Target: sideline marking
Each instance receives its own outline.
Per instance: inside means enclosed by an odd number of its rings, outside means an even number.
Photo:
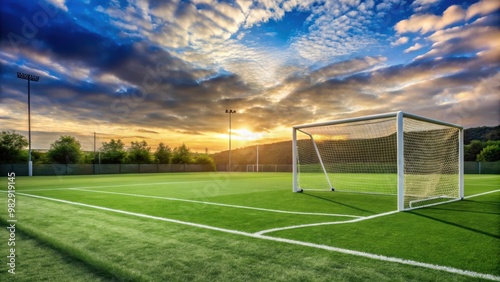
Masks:
[[[480,179],[484,179],[499,178],[499,176],[479,176],[479,174],[469,174],[467,177],[467,179],[473,179],[471,180]]]
[[[484,195],[493,193],[500,192],[500,188],[499,190],[495,190],[482,193],[466,196],[463,198],[466,199],[471,198]]]
[[[478,278],[500,281],[500,276],[496,276],[491,274],[487,274],[445,266],[437,265],[399,258],[373,254],[364,252],[323,245],[300,241],[269,236],[222,228],[189,222],[166,218],[131,212],[92,205],[58,199],[40,196],[18,192],[18,194],[30,197],[53,201],[68,204],[101,210],[128,215],[145,218],[168,222],[211,230],[265,240],[286,243],[320,249],[352,255],[383,261],[415,266],[452,273],[471,277]]]
[[[325,225],[329,225],[342,224],[353,223],[371,219],[384,216],[393,214],[398,213],[397,209],[396,211],[394,211],[368,216],[346,221],[328,222],[314,223],[310,224],[306,224],[291,226],[276,228],[265,230],[260,231],[253,234],[260,235],[268,233],[285,230],[301,228],[308,227],[320,226]]]
[[[256,210],[270,212],[290,214],[308,215],[327,216],[340,217],[363,218],[362,216],[358,216],[341,214],[315,213],[311,212],[299,212],[279,210],[261,208],[245,206],[226,204],[211,202],[200,201],[194,200],[175,198],[156,196],[152,196],[126,193],[105,191],[98,191],[81,189],[77,188],[70,189],[72,190],[88,192],[110,194],[128,196],[148,198],[176,201],[204,204],[235,208]]]

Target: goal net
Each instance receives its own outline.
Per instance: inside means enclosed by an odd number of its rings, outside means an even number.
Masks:
[[[398,196],[398,210],[405,210],[442,203],[463,198],[462,138],[462,127],[402,112],[296,126],[293,129],[294,192],[306,190],[327,190],[356,193],[366,193]]]

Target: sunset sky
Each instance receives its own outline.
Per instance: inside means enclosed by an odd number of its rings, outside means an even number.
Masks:
[[[0,11],[0,130],[13,130],[27,137],[27,81],[18,79],[15,72],[25,72],[40,76],[40,81],[31,83],[32,142],[35,149],[46,149],[61,135],[74,135],[87,151],[93,148],[93,132],[98,132],[98,143],[117,137],[125,142],[145,140],[154,150],[160,141],[174,148],[184,143],[194,151],[211,153],[227,149],[229,116],[224,110],[232,108],[233,148],[290,140],[292,125],[402,110],[470,127],[500,125],[500,1],[388,0],[379,1],[331,0],[190,1],[90,0],[11,1],[3,0]]]

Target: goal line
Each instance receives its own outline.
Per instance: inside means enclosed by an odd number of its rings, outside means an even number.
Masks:
[[[202,201],[176,198],[136,194],[117,192],[90,190],[75,188],[70,190],[73,190],[87,192],[109,194],[127,196],[136,197],[157,199],[173,201],[177,201],[210,205],[220,206],[234,208],[255,210],[267,212],[281,213],[288,214],[304,215],[321,216],[342,217],[357,218],[362,218],[362,216],[343,214],[320,213],[310,212],[304,212],[290,211],[271,209],[262,208],[246,206],[226,204],[213,202]]]

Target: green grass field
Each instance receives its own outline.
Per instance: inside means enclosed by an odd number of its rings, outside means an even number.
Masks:
[[[406,212],[396,212],[396,196],[311,191],[300,193],[291,193],[291,173],[171,173],[45,177],[16,177],[16,275],[8,274],[9,231],[2,227],[0,243],[1,265],[0,281],[246,281],[465,281],[500,280],[500,175],[465,175],[465,200]],[[0,223],[8,226],[7,197],[8,178],[1,177]]]

